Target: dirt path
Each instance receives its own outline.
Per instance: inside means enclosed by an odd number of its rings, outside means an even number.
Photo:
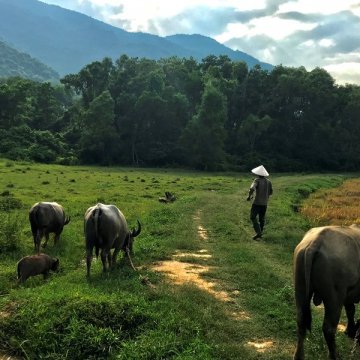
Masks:
[[[202,225],[201,218],[202,214],[201,210],[197,210],[193,217],[197,230],[197,234],[200,240],[204,241],[204,248],[194,253],[181,252],[177,252],[173,255],[171,260],[155,263],[151,268],[156,271],[164,273],[171,282],[176,285],[182,285],[189,283],[208,293],[218,300],[227,303],[227,315],[237,321],[247,321],[251,320],[251,316],[245,311],[240,311],[234,307],[235,302],[234,298],[240,295],[240,291],[234,291],[231,293],[221,290],[221,285],[215,281],[209,281],[201,276],[209,271],[212,267],[203,264],[207,260],[211,258],[212,256],[205,247],[209,236],[208,230]],[[253,348],[258,352],[264,352],[269,349],[273,348],[275,342],[267,340],[262,341],[250,341],[246,344]],[[202,264],[199,264],[194,261],[192,263],[180,261],[184,258],[195,260],[197,259],[201,260]]]

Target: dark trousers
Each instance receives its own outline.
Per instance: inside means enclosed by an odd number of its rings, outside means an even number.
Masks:
[[[258,234],[262,233],[262,232],[264,228],[265,220],[265,216],[267,208],[267,206],[265,205],[260,205],[252,204],[250,215],[250,218],[252,222],[254,230]],[[257,220],[257,216],[259,217],[259,221]]]

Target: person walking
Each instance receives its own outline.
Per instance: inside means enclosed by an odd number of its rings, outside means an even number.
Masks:
[[[258,176],[253,181],[250,187],[248,196],[246,201],[250,201],[253,197],[253,193],[255,192],[255,198],[252,205],[250,213],[250,218],[252,222],[255,233],[253,237],[254,240],[261,238],[263,233],[265,222],[265,216],[267,208],[268,201],[270,196],[273,193],[272,184],[270,180],[266,178],[269,174],[263,165],[261,165],[251,170],[251,172]]]

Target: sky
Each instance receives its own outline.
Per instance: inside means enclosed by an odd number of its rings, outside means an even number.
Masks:
[[[317,66],[326,69],[339,84],[351,83],[360,85],[360,0],[200,0],[40,0],[44,2],[83,13],[97,19],[131,32],[140,31],[162,36],[177,34],[199,34],[210,37],[233,49],[245,52],[261,61],[276,65],[295,67],[304,66],[309,72]]]

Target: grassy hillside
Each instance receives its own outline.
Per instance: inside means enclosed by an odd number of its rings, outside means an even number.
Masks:
[[[29,55],[18,51],[14,49],[5,43],[0,40],[0,77],[11,77],[18,76],[37,81],[59,81],[59,74],[55,72],[55,71]]]
[[[245,199],[252,177],[248,174],[216,174],[163,170],[50,166],[2,161],[0,165],[0,207],[1,211],[0,242],[0,351],[30,359],[270,359],[290,359],[295,346],[296,335],[292,277],[292,251],[310,225],[297,211],[301,201],[317,189],[335,187],[345,178],[340,175],[271,176],[275,192],[268,209],[268,222],[263,240],[255,243],[251,238],[252,231],[248,217],[250,205]],[[139,219],[144,230],[135,240],[133,261],[138,270],[134,272],[125,261],[119,261],[119,267],[109,274],[101,274],[101,260],[93,262],[91,279],[85,279],[83,216],[86,209],[98,202],[114,203],[123,211],[131,227]],[[40,200],[59,201],[71,217],[56,248],[50,240],[46,253],[60,257],[61,270],[44,281],[41,277],[30,278],[24,285],[17,285],[15,271],[17,259],[34,251],[27,217],[30,206]],[[326,359],[326,347],[321,334],[321,310],[315,311],[313,332],[305,347],[309,359]],[[351,342],[340,332],[337,339],[342,354],[350,354]],[[172,191],[178,199],[167,205],[157,200],[166,191]],[[180,274],[185,265],[191,270],[185,278],[188,282],[181,282]],[[171,276],[158,270],[169,269],[169,264],[178,270]]]

